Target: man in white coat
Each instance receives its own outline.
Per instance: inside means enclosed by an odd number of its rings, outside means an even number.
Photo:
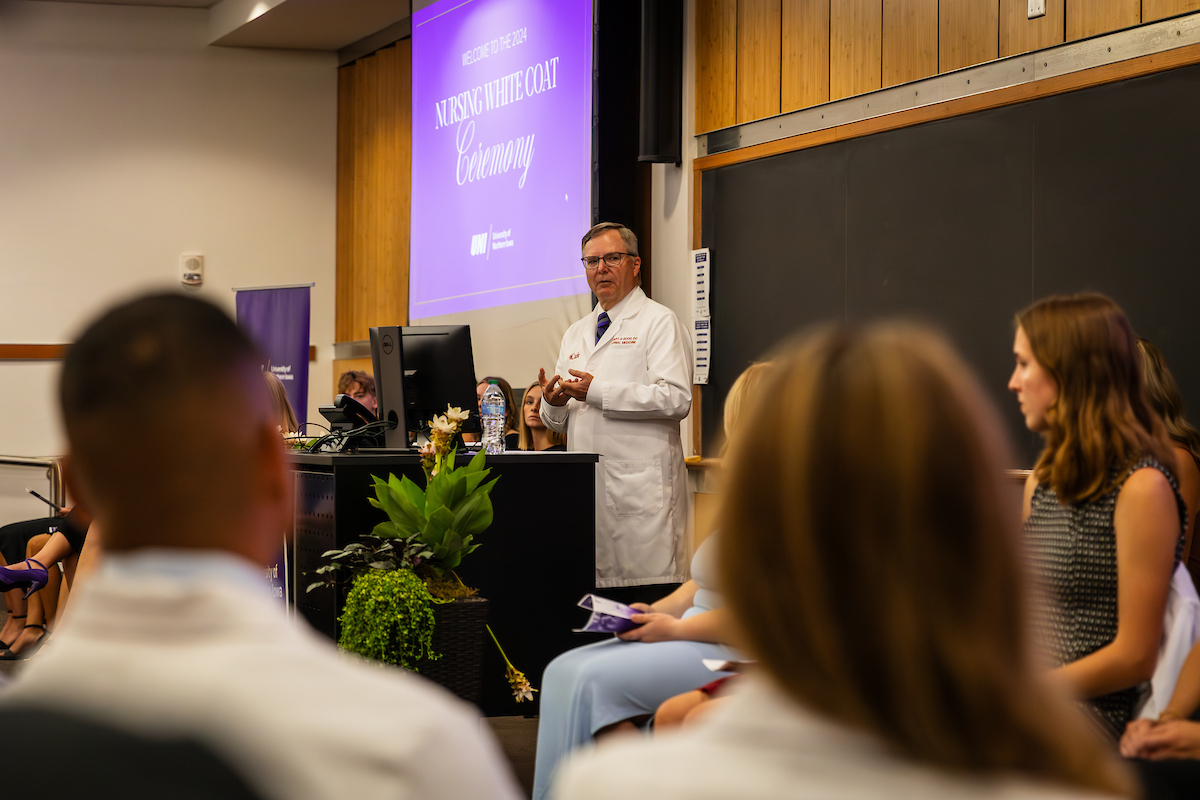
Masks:
[[[59,394],[69,445],[67,482],[79,505],[93,511],[105,548],[95,573],[80,579],[70,610],[52,640],[1,696],[4,702],[56,708],[142,733],[197,738],[233,766],[263,797],[290,800],[485,798],[513,800],[520,795],[474,710],[416,675],[347,657],[301,622],[290,620],[265,583],[264,567],[274,560],[289,519],[288,479],[279,432],[254,348],[224,311],[191,296],[160,295],[140,298],[111,310],[79,337],[65,359]]]
[[[589,286],[599,302],[590,314],[570,327],[564,336],[553,377],[547,378],[544,368],[539,375],[543,393],[541,415],[548,428],[566,433],[569,450],[600,453],[596,485],[596,586],[604,587],[681,582],[687,578],[684,560],[687,519],[686,475],[679,423],[690,411],[692,387],[692,354],[688,333],[671,310],[647,298],[641,287],[637,237],[626,227],[613,223],[600,223],[583,236],[582,253]]]

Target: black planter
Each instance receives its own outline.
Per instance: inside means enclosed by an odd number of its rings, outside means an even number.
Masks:
[[[468,597],[444,604],[434,604],[435,626],[432,641],[432,649],[443,656],[435,660],[423,659],[416,667],[420,675],[442,686],[461,698],[478,705],[481,697],[483,657],[489,601],[480,597]]]

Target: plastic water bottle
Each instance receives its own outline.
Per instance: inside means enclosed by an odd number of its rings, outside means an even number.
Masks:
[[[496,380],[491,380],[481,399],[482,440],[487,455],[503,453],[505,449],[505,425],[506,403],[504,394]]]

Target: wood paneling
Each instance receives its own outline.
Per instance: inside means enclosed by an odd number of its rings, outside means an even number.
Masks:
[[[1141,19],[1142,23],[1154,21],[1200,9],[1200,0],[1142,0]]]
[[[54,360],[64,358],[68,345],[64,344],[0,344],[0,360]]]
[[[946,72],[996,59],[998,55],[999,17],[999,0],[941,0],[939,11],[939,72]]]
[[[938,70],[939,13],[937,0],[882,0],[882,85],[886,87],[920,79],[937,74]]]
[[[339,69],[338,140],[337,257],[336,337],[339,342],[368,339],[368,327],[378,324],[407,324],[411,147],[411,40],[402,40],[395,45]]]
[[[834,100],[881,88],[882,54],[881,48],[882,30],[882,0],[831,0],[830,17],[830,99]]]
[[[695,186],[700,185],[704,171],[732,164],[745,162],[828,143],[981,111],[1172,69],[1200,62],[1200,43],[1055,77],[864,120],[814,132],[695,159],[693,163]],[[693,241],[701,241],[700,222],[694,221]],[[700,196],[698,191],[694,201],[699,206]]]
[[[1141,22],[1141,0],[1067,0],[1065,19],[1065,41],[1072,41],[1136,25]]]
[[[738,124],[775,115],[780,112],[781,60],[781,0],[737,0],[736,117]]]
[[[819,104],[829,100],[830,0],[781,0],[781,42],[782,60],[780,102],[780,112],[787,112]]]
[[[1065,16],[1065,0],[1046,0],[1046,16],[1030,20],[1027,16],[1027,0],[1000,0],[999,56],[1004,57],[1054,46],[1064,42]]]
[[[737,0],[697,0],[696,17],[696,134],[736,125],[736,98]]]

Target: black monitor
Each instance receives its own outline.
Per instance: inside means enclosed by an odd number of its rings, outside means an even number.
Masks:
[[[476,433],[480,431],[475,377],[469,325],[395,327],[369,328],[379,418],[396,422],[398,426],[385,432],[387,448],[406,448],[410,447],[408,432],[421,430],[434,415],[444,413],[449,404],[471,412],[471,418],[462,426],[465,432]]]

